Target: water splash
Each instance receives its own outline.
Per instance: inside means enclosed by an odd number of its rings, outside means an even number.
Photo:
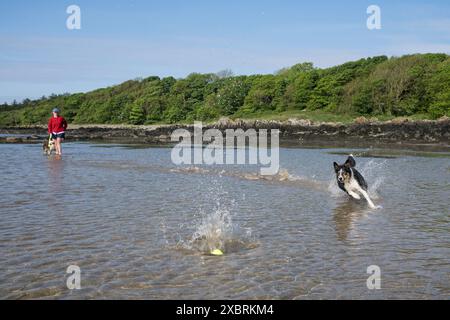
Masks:
[[[255,248],[258,244],[252,232],[252,228],[243,228],[232,219],[238,211],[236,201],[224,190],[221,181],[222,177],[218,176],[208,183],[209,188],[209,192],[204,194],[208,199],[212,199],[214,204],[212,209],[210,200],[208,208],[199,208],[199,210],[194,216],[196,218],[193,225],[194,231],[190,237],[186,240],[178,241],[178,247],[202,254],[209,255],[215,250],[219,250],[225,254],[227,254],[243,250]]]
[[[330,193],[332,197],[337,198],[345,197],[346,196],[338,186],[334,174],[333,174],[329,180],[323,181],[317,179],[313,177],[292,174],[286,169],[280,169],[276,175],[261,175],[258,173],[248,173],[222,170],[217,172],[197,167],[186,167],[188,168],[176,169],[172,169],[171,172],[202,174],[216,174],[220,177],[226,176],[253,181],[265,181],[273,183],[285,183]],[[378,189],[385,182],[385,178],[382,174],[385,170],[386,160],[381,162],[375,160],[371,160],[356,168],[365,178],[369,186],[368,193],[372,199],[379,199]]]
[[[378,191],[380,187],[385,181],[386,177],[384,174],[386,170],[387,161],[386,160],[379,162],[374,160],[370,160],[362,166],[360,172],[365,178],[368,184],[368,193],[372,199],[378,199],[379,195]]]
[[[252,232],[252,228],[241,228],[239,224],[233,222],[232,214],[227,208],[220,207],[220,203],[218,208],[210,213],[204,215],[190,239],[181,243],[183,248],[203,254],[210,255],[213,251],[218,249],[225,254],[256,248],[258,244]]]
[[[335,198],[341,197],[346,194],[338,187],[335,176],[328,181],[328,187],[327,189],[331,196]]]
[[[214,250],[218,249],[225,253],[225,243],[229,241],[233,240],[234,231],[234,227],[231,216],[229,211],[225,209],[218,209],[205,217],[204,217],[189,242],[191,248],[204,253],[209,253]]]

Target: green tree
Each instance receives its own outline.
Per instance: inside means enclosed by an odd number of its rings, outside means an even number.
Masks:
[[[431,75],[429,79],[429,83],[427,87],[427,94],[430,98],[430,105],[428,111],[433,118],[437,118],[443,116],[450,116],[450,57],[447,56],[445,60],[438,65],[436,72]]]
[[[268,75],[264,76],[259,76],[253,80],[252,86],[247,95],[244,101],[244,105],[242,109],[243,113],[249,113],[263,111],[274,110],[275,108],[273,102],[276,95],[277,89],[276,77],[272,75]]]
[[[367,84],[362,86],[360,90],[355,94],[353,95],[352,100],[352,104],[357,113],[364,114],[370,114],[373,112],[372,91],[371,87]]]
[[[133,104],[131,110],[130,116],[129,119],[130,123],[137,125],[143,124],[145,117],[143,108],[138,104]]]
[[[228,79],[219,90],[216,95],[215,104],[219,110],[223,115],[230,115],[236,112],[244,103],[245,98],[250,88],[249,84],[245,81],[247,77],[240,76],[242,77],[230,78]]]
[[[311,98],[311,95],[317,83],[318,78],[318,74],[314,70],[302,73],[301,73],[290,82],[287,86],[284,95],[284,103],[288,109],[297,109],[302,110],[306,108]]]

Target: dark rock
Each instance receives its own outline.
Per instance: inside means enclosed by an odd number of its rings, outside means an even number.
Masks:
[[[309,120],[291,119],[285,121],[247,120],[223,118],[216,123],[203,126],[203,130],[215,128],[223,131],[227,129],[269,129],[280,129],[280,135],[283,139],[295,141],[309,141],[320,139],[335,141],[339,139],[351,139],[355,141],[394,142],[401,141],[411,143],[431,142],[450,143],[450,119],[444,117],[436,121],[407,121],[407,119],[398,119],[386,122],[377,122],[361,119],[350,124],[334,123],[314,123]],[[66,141],[85,140],[124,140],[129,139],[148,144],[148,141],[164,143],[170,142],[171,133],[175,130],[182,128],[193,133],[193,125],[178,125],[147,126],[99,126],[79,127],[69,128],[66,134]],[[0,138],[0,142],[17,143],[39,141],[38,135],[42,136],[45,132],[45,127],[30,128],[10,128],[0,129],[0,133],[15,134],[30,134],[27,140],[17,137]]]

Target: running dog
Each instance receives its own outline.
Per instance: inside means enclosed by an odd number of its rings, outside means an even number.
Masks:
[[[356,162],[352,154],[351,154],[343,165],[340,165],[335,162],[333,163],[339,188],[355,199],[361,199],[360,194],[366,199],[368,203],[371,208],[376,208],[369,196],[367,191],[368,187],[366,182],[362,175],[355,169]]]
[[[51,155],[54,150],[55,152],[55,144],[53,139],[45,139],[43,143],[43,150],[44,154],[49,155]]]

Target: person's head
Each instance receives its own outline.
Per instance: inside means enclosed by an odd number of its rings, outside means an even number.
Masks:
[[[55,117],[58,117],[60,113],[60,110],[58,108],[54,108],[52,111],[52,115]]]

